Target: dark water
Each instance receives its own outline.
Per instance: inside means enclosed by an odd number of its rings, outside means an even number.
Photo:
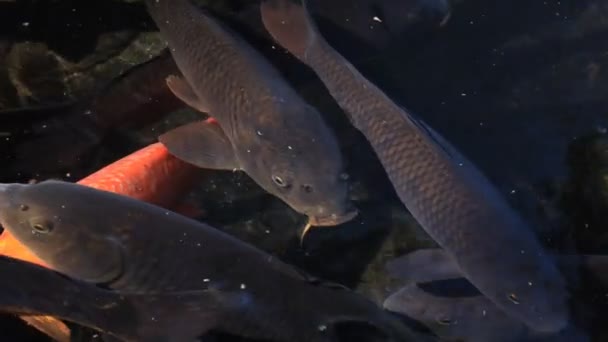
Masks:
[[[608,245],[606,230],[608,195],[608,63],[608,4],[600,1],[506,1],[454,0],[450,20],[442,28],[413,27],[397,35],[378,30],[369,36],[331,24],[341,13],[330,13],[321,26],[324,34],[356,66],[397,101],[418,114],[480,167],[525,217],[534,223],[544,244],[554,252],[604,254]],[[38,137],[54,136],[53,130],[81,131],[91,123],[75,114],[71,106],[109,81],[157,55],[164,47],[140,2],[104,1],[21,1],[0,3],[0,120],[1,182],[13,182],[54,177],[74,181],[133,151],[155,141],[157,134],[197,116],[191,112],[160,113],[163,118],[135,127],[117,123],[75,160],[62,139],[49,138],[37,149],[22,150],[18,148]],[[275,63],[308,101],[320,108],[340,138],[360,216],[339,229],[313,231],[302,250],[294,236],[304,220],[280,201],[266,194],[243,173],[214,172],[190,194],[208,211],[205,221],[320,276],[358,289],[380,303],[397,285],[383,272],[384,261],[412,250],[434,245],[397,199],[383,170],[366,141],[351,126],[312,73],[284,53],[272,48],[247,1],[214,1],[212,7]],[[606,290],[593,279],[584,279],[584,289],[575,295],[575,307],[584,307],[579,318],[598,342],[607,339],[602,322]],[[2,320],[0,331],[10,337],[33,341],[45,338],[9,316]],[[133,115],[145,117],[148,113],[135,111]],[[130,93],[125,93],[122,101],[130,101]]]

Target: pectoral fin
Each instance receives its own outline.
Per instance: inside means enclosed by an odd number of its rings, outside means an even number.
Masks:
[[[436,247],[431,249],[420,249],[387,262],[386,269],[391,276],[400,279],[421,283],[447,279],[459,278],[464,277],[454,260],[443,250]]]
[[[203,121],[198,121],[183,125],[159,136],[159,141],[168,149],[171,154],[184,161],[201,168],[221,170],[230,170],[241,169],[234,153],[232,145],[225,133],[218,124],[214,124]]]
[[[189,106],[201,112],[205,113],[209,113],[209,109],[207,105],[201,101],[192,88],[183,78],[173,75],[171,75],[166,78],[166,83],[169,88],[174,95]]]

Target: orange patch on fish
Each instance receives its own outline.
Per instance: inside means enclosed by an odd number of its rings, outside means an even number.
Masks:
[[[48,267],[45,263],[36,256],[28,249],[23,245],[11,234],[7,231],[4,231],[0,236],[0,254],[32,263],[37,264],[41,266]]]

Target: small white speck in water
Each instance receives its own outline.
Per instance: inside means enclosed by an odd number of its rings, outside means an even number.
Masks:
[[[258,130],[256,131],[257,135],[262,136],[263,136],[263,133],[260,131]]]
[[[511,194],[515,194],[516,192],[515,188],[514,190],[513,188],[510,192]]]
[[[293,149],[292,146],[288,146],[288,149],[291,150]]]
[[[318,328],[318,330],[323,332],[323,331],[327,330],[327,326],[325,325],[319,325]]]
[[[23,22],[22,25],[23,27],[27,27],[31,24],[28,22]]]
[[[532,282],[528,282],[528,285],[531,286],[534,284]]]
[[[210,279],[209,278],[205,278],[204,280],[203,278],[203,282],[205,282],[205,283],[210,281]]]
[[[245,285],[244,283],[240,285],[240,288],[244,290],[245,288],[246,290],[246,283]]]
[[[379,17],[375,16],[372,18],[372,19],[377,22],[380,22],[381,24],[382,21]]]

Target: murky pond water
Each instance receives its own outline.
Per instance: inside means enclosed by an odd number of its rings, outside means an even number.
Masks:
[[[473,0],[366,0],[325,2],[310,0],[310,5],[327,40],[396,102],[415,113],[469,158],[494,184],[516,210],[532,224],[543,246],[553,254],[605,255],[608,244],[608,71],[608,5],[600,1],[524,1],[492,2]],[[98,0],[85,2],[62,0],[50,2],[20,0],[0,2],[0,181],[6,183],[59,179],[74,182],[155,141],[161,133],[206,116],[178,102],[163,82],[176,68],[163,40],[141,1]],[[243,172],[209,170],[187,196],[204,212],[197,218],[307,271],[315,276],[349,286],[380,305],[386,297],[406,284],[388,273],[384,264],[416,249],[438,247],[398,198],[382,166],[366,138],[355,129],[316,76],[271,39],[260,22],[258,1],[216,0],[206,4],[216,16],[226,22],[272,62],[305,100],[317,107],[337,137],[346,166],[351,197],[360,213],[355,219],[335,228],[313,229],[301,246],[297,237],[307,219],[279,199],[267,193]],[[608,339],[603,322],[607,283],[601,282],[601,268],[584,275],[571,294],[572,320],[596,342]],[[8,313],[2,317],[2,332],[12,339],[49,340]],[[84,331],[79,341],[94,340]],[[438,328],[437,335],[449,334],[451,330]],[[500,329],[480,323],[478,329]]]

